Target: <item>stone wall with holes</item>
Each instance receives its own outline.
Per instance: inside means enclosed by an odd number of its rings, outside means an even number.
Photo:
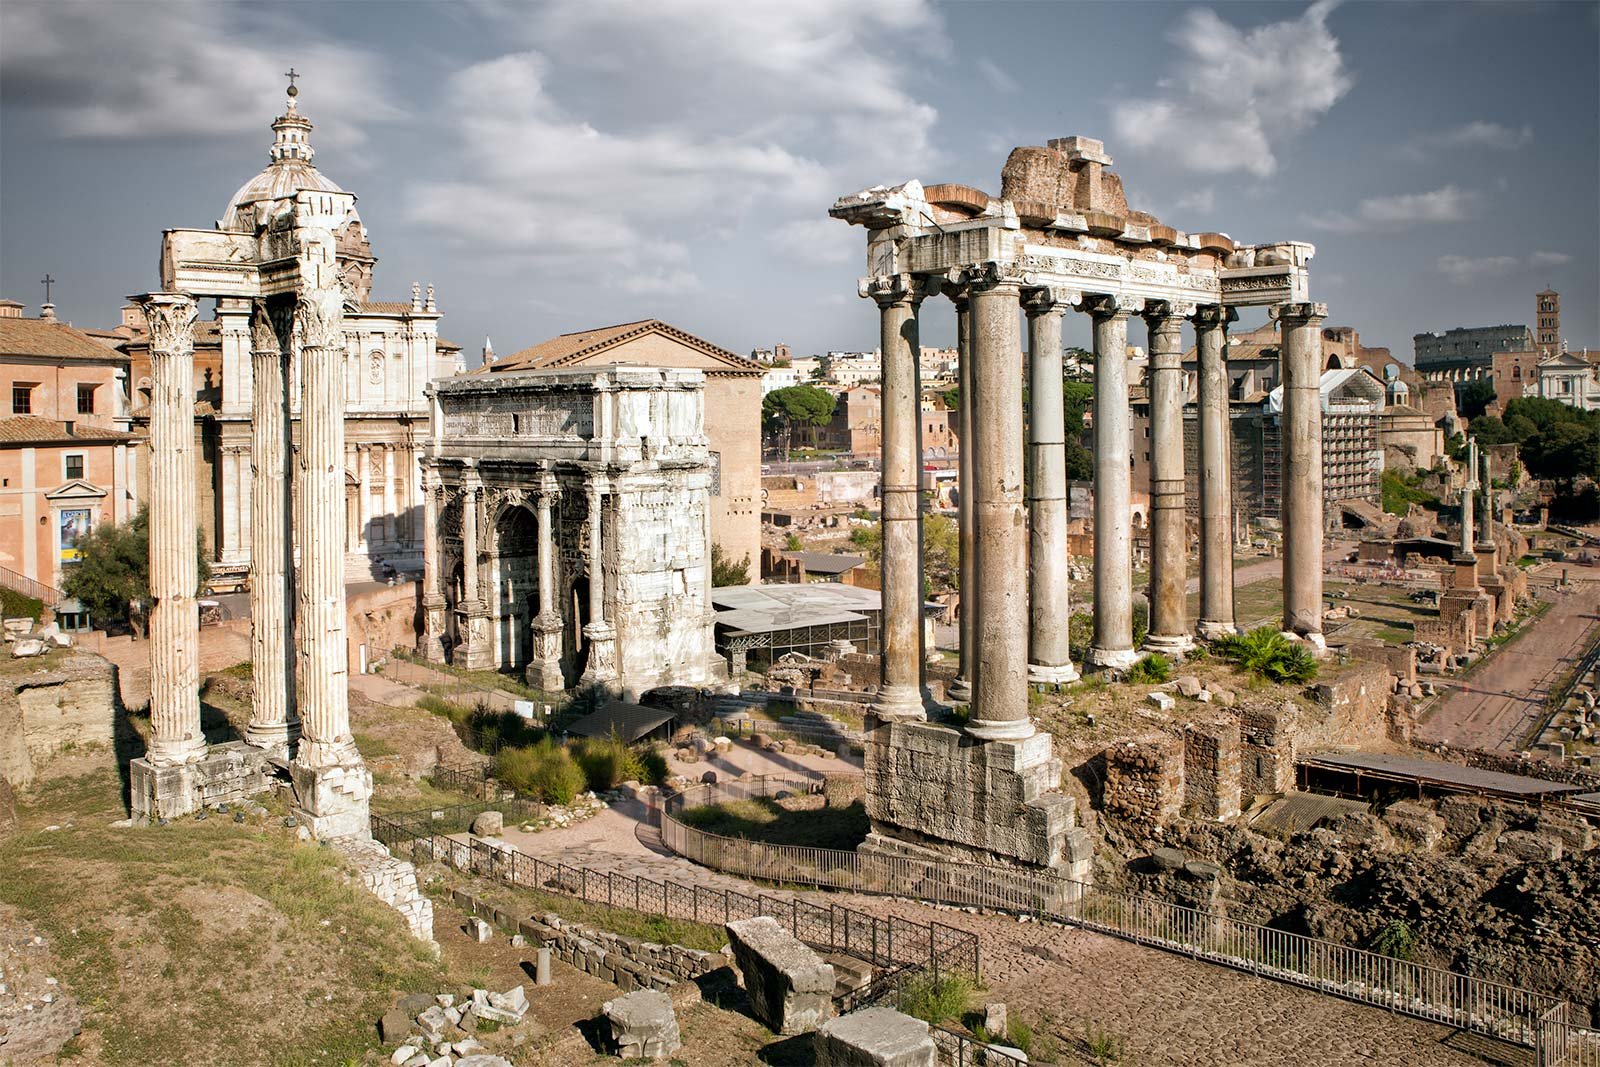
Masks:
[[[1183,738],[1183,798],[1182,813],[1189,818],[1217,821],[1234,818],[1240,814],[1241,776],[1241,732],[1237,719],[1212,723],[1192,723],[1185,726]]]
[[[1181,816],[1184,799],[1184,739],[1180,737],[1164,737],[1157,740],[1121,742],[1106,749],[1106,775],[1103,793],[1103,805],[1107,813],[1133,823],[1158,826],[1167,825]]]
[[[1299,708],[1290,701],[1276,706],[1245,707],[1238,710],[1241,733],[1241,794],[1246,798],[1291,790],[1295,782],[1294,757],[1300,714]]]

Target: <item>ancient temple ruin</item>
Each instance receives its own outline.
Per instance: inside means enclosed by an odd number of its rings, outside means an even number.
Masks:
[[[422,654],[475,669],[522,670],[530,683],[551,693],[583,684],[635,697],[656,685],[705,685],[721,663],[713,649],[710,592],[710,494],[712,471],[705,432],[704,377],[699,370],[614,365],[606,368],[464,376],[433,383],[433,445],[426,472]]]
[[[1145,650],[1182,653],[1195,631],[1209,638],[1233,631],[1231,504],[1228,480],[1226,334],[1239,306],[1268,306],[1281,324],[1284,340],[1284,630],[1320,652],[1322,517],[1319,382],[1323,305],[1309,302],[1307,265],[1315,249],[1300,241],[1245,246],[1220,233],[1185,233],[1129,207],[1101,141],[1070,137],[1013,150],[1002,172],[999,196],[955,184],[879,186],[838,199],[830,214],[867,230],[867,271],[858,291],[880,307],[883,362],[882,679],[867,758],[868,808],[875,829],[869,848],[982,854],[1012,862],[1087,872],[1086,844],[1074,834],[1072,800],[1056,791],[1061,765],[1029,716],[1029,685],[1055,685],[1077,676],[1068,654],[1066,486],[1062,405],[1062,319],[1076,309],[1093,317],[1095,377],[1094,633],[1083,659],[1094,668],[1121,670],[1134,664],[1129,393],[1126,351],[1127,321],[1140,314],[1150,328],[1152,466],[1150,620]],[[955,302],[961,372],[961,585],[963,596],[960,675],[949,696],[971,707],[962,731],[928,723],[920,587],[918,312],[923,299],[942,295]],[[1192,321],[1199,347],[1201,602],[1198,621],[1187,620],[1181,323]],[[1024,420],[1020,315],[1026,312],[1032,418]],[[1029,500],[1023,500],[1025,450],[1030,461]]]

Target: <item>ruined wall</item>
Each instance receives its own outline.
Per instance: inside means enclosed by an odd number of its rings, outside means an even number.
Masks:
[[[1108,813],[1131,822],[1160,826],[1171,823],[1180,816],[1184,798],[1184,738],[1170,737],[1151,741],[1117,743],[1106,750],[1106,773],[1102,804]]]
[[[1191,724],[1185,727],[1183,741],[1183,815],[1190,818],[1224,820],[1239,816],[1241,808],[1241,731],[1237,721],[1206,724]]]
[[[350,592],[347,606],[349,655],[348,670],[353,674],[361,671],[361,649],[365,645],[368,670],[375,663],[386,659],[396,647],[415,647],[417,636],[417,616],[420,593],[420,582],[406,582],[367,588],[358,587]]]
[[[40,660],[7,660],[0,683],[0,777],[19,787],[33,781],[41,767],[65,749],[99,745],[113,749],[120,707],[116,665],[94,654],[74,649],[53,650]]]
[[[413,936],[434,945],[432,901],[421,892],[413,863],[392,856],[382,844],[369,838],[363,839],[353,835],[334,839],[329,845],[356,868],[358,878],[364,889],[401,914]]]
[[[1294,763],[1295,739],[1298,729],[1299,711],[1290,701],[1276,708],[1262,707],[1244,707],[1239,710],[1241,733],[1241,792],[1244,797],[1290,791],[1294,786],[1295,778]]]
[[[1592,790],[1600,790],[1600,772],[1579,765],[1569,760],[1560,762],[1526,756],[1520,754],[1461,748],[1441,742],[1420,742],[1417,747],[1449,762],[1492,771],[1528,776],[1544,780],[1584,786]]]
[[[1301,716],[1295,744],[1300,752],[1326,748],[1365,748],[1380,745],[1391,737],[1389,699],[1394,689],[1394,674],[1386,664],[1358,660],[1334,671],[1324,670],[1325,679],[1315,686],[1317,713]]]

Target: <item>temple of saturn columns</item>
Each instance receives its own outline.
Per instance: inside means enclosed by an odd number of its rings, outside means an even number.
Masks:
[[[1220,233],[1184,233],[1130,207],[1100,141],[1072,136],[1013,150],[1001,174],[1000,196],[955,184],[879,186],[838,199],[830,214],[867,232],[867,273],[858,290],[879,305],[882,349],[882,676],[867,763],[870,848],[908,854],[977,853],[1004,861],[1087,872],[1088,846],[1069,797],[1056,791],[1062,768],[1029,716],[1028,687],[1055,685],[1077,677],[1068,653],[1067,502],[1062,405],[1062,321],[1069,311],[1092,316],[1094,351],[1094,635],[1082,658],[1091,668],[1124,671],[1143,654],[1134,644],[1131,515],[1131,457],[1127,333],[1129,318],[1142,315],[1149,329],[1152,442],[1150,623],[1143,650],[1182,654],[1196,634],[1210,638],[1234,631],[1225,333],[1240,306],[1267,306],[1282,327],[1284,399],[1284,631],[1321,652],[1322,460],[1319,391],[1322,305],[1309,302],[1307,265],[1315,249],[1297,241],[1245,246]],[[960,356],[960,511],[962,613],[960,674],[950,699],[970,706],[961,731],[925,721],[932,701],[925,682],[920,569],[918,314],[923,300],[942,294],[955,302]],[[1191,320],[1199,349],[1200,618],[1187,619],[1181,324]],[[1032,402],[1031,418],[1023,413],[1024,365]],[[1027,315],[1027,359],[1019,325]]]
[[[137,297],[149,322],[151,373],[150,579],[151,583],[151,739],[146,755],[132,762],[132,806],[136,818],[170,818],[259,791],[280,774],[292,780],[295,814],[321,839],[367,834],[371,777],[352,740],[348,707],[345,579],[346,511],[345,419],[347,346],[343,315],[355,294],[347,289],[337,233],[355,214],[355,197],[323,179],[309,165],[309,122],[297,113],[291,87],[288,111],[275,122],[272,181],[248,213],[232,213],[227,228],[165,231],[160,264],[162,291]],[[251,720],[244,740],[208,747],[202,732],[199,699],[193,353],[196,299],[211,298],[250,308],[252,360],[251,463],[254,472],[250,512],[253,697]],[[299,368],[299,439],[290,443],[291,366]],[[295,543],[300,546],[297,581],[292,582]]]

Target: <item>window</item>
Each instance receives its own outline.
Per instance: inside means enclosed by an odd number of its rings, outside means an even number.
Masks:
[[[34,386],[30,383],[15,383],[12,388],[12,408],[13,414],[31,414],[31,394]]]
[[[77,389],[77,413],[82,414],[93,414],[95,410],[95,395],[97,386],[90,384],[78,384]]]
[[[83,479],[84,475],[84,454],[67,454],[64,458],[64,473],[67,480]]]

